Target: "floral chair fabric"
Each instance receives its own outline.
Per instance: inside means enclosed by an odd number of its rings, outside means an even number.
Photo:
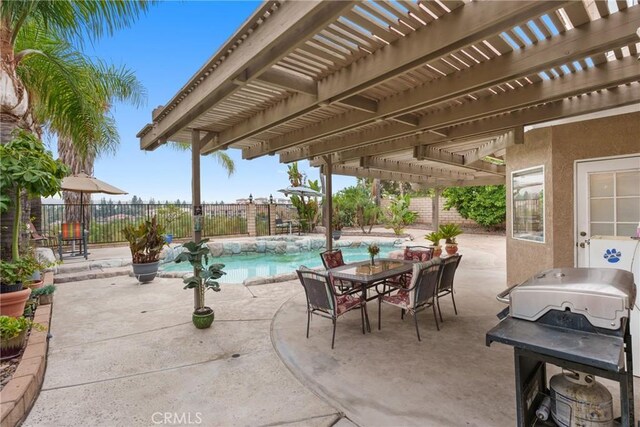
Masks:
[[[404,254],[404,260],[409,260],[413,261],[424,262],[429,261],[432,257],[433,253],[433,249],[424,247],[405,247]]]
[[[307,303],[307,339],[309,336],[309,325],[312,314],[331,319],[333,323],[332,348],[333,350],[335,341],[336,321],[339,317],[348,312],[355,309],[360,309],[361,313],[362,327],[363,335],[365,332],[365,318],[367,329],[370,329],[366,307],[366,302],[361,295],[349,294],[338,294],[332,282],[333,278],[329,275],[320,273],[301,266],[297,271],[298,277],[305,291]]]
[[[320,254],[323,264],[326,269],[334,268],[345,265],[341,249],[336,250],[323,252]],[[337,286],[341,292],[349,291],[350,292],[359,292],[360,285],[357,283],[335,279],[331,275],[330,277],[331,283],[335,286]]]
[[[432,307],[437,329],[439,330],[438,318],[436,311],[436,293],[439,280],[441,274],[442,260],[438,257],[425,262],[417,262],[413,265],[413,269],[411,275],[411,280],[407,287],[399,289],[394,294],[381,294],[378,299],[379,304],[378,321],[378,328],[381,329],[381,318],[382,304],[384,303],[398,307],[402,309],[403,318],[405,311],[414,316],[417,336],[419,341],[421,340],[417,320],[417,312],[421,311],[429,307]]]
[[[321,257],[324,265],[326,269],[336,268],[345,264],[341,250],[335,250],[333,251],[328,251],[321,253]]]

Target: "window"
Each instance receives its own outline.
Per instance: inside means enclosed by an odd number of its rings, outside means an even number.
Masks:
[[[589,191],[590,235],[623,236],[635,236],[637,226],[640,219],[640,171],[636,170],[611,172],[595,173],[589,174]]]
[[[544,243],[545,239],[544,228],[544,166],[536,167],[513,172],[512,175],[512,238]]]

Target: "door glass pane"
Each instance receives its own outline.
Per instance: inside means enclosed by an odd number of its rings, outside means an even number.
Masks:
[[[612,223],[608,224],[600,224],[602,223],[596,224],[592,223],[591,226],[591,236],[600,235],[608,236],[615,235],[614,230],[614,226]]]
[[[590,174],[590,197],[599,197],[614,196],[613,173],[606,173],[604,174]]]
[[[616,191],[618,196],[640,196],[640,171],[636,171],[632,172],[628,172],[618,173],[616,179],[616,183],[617,187]]]
[[[617,236],[626,236],[635,237],[637,224],[618,224],[617,227]]]
[[[612,198],[610,199],[592,199],[590,202],[590,213],[592,221],[614,221],[614,199]]]
[[[616,214],[617,218],[617,221],[626,222],[640,222],[640,197],[634,197],[632,198],[620,198],[616,200],[617,206],[617,210]]]

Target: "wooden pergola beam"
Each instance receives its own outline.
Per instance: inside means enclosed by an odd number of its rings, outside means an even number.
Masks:
[[[360,167],[367,169],[373,169],[397,172],[416,175],[427,176],[435,178],[439,178],[449,180],[470,180],[474,179],[474,175],[470,173],[466,173],[431,167],[403,161],[398,161],[390,160],[374,157],[364,157],[360,159]]]
[[[458,8],[434,22],[427,28],[421,28],[377,51],[375,55],[369,55],[332,74],[318,83],[318,98],[296,108],[288,108],[279,115],[274,115],[271,123],[250,118],[245,121],[222,132],[219,147],[206,147],[205,150],[211,150],[237,142],[262,132],[285,121],[294,119],[318,107],[321,103],[328,104],[344,100],[366,89],[388,80],[398,74],[420,66],[449,52],[483,40],[530,18],[558,8],[567,3],[559,1],[520,1],[516,2],[473,2]],[[264,153],[273,152],[269,147],[265,147]]]
[[[433,149],[426,145],[421,145],[414,147],[414,157],[418,160],[427,160],[450,165],[467,168],[478,171],[505,177],[506,169],[504,165],[498,165],[480,161],[469,164],[465,163],[465,159],[464,156],[454,153],[450,153],[443,150]]]
[[[440,179],[422,175],[403,173],[392,171],[381,170],[360,168],[361,167],[342,165],[333,165],[333,174],[358,177],[408,182],[422,184],[431,187],[478,186],[487,185],[495,185],[504,184],[504,177],[488,177],[476,178],[472,180],[452,180]]]
[[[626,83],[640,80],[640,70],[636,58],[628,57],[620,60],[604,63],[563,78],[565,79],[545,80],[503,94],[492,96],[462,105],[445,109],[421,118],[419,126],[414,128],[398,123],[393,123],[381,128],[343,136],[316,143],[280,154],[281,162],[291,162],[334,152],[396,137],[408,135],[417,131],[425,131],[431,128],[437,129],[527,107]]]
[[[541,41],[520,51],[514,51],[491,60],[480,63],[447,79],[438,79],[419,87],[410,89],[382,101],[369,117],[353,113],[346,113],[335,120],[331,119],[303,128],[272,139],[259,147],[245,149],[243,155],[247,158],[252,158],[299,144],[347,130],[369,123],[381,118],[389,118],[415,126],[415,118],[406,115],[411,112],[437,103],[455,99],[466,94],[484,89],[560,65],[636,41],[635,30],[640,24],[640,10],[636,8],[622,13],[615,14],[608,18],[585,24],[575,31],[569,31],[548,40]]]
[[[325,2],[320,0],[311,0],[302,2],[285,2],[280,5],[278,11],[269,17],[269,25],[258,25],[251,37],[251,42],[238,45],[228,59],[226,50],[232,47],[226,45],[179,91],[175,98],[165,106],[166,113],[162,120],[154,120],[153,129],[140,137],[140,145],[143,150],[156,148],[160,139],[168,140],[215,105],[236,91],[240,87],[232,81],[239,77],[249,81],[255,79],[268,70],[282,57],[289,53],[343,13],[345,9],[353,6],[354,2],[348,1]],[[260,16],[272,6],[273,2],[266,2],[253,16]],[[214,72],[208,71],[216,62],[218,64]],[[243,27],[236,35],[236,37],[248,29]]]

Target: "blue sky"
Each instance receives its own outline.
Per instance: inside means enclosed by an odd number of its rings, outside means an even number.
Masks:
[[[134,71],[148,91],[147,106],[138,109],[125,105],[115,105],[112,112],[116,120],[121,140],[120,147],[115,155],[98,159],[95,165],[94,176],[129,192],[129,196],[110,196],[115,200],[129,200],[133,194],[146,200],[152,197],[157,201],[191,200],[191,161],[189,152],[179,152],[164,146],[148,153],[141,151],[136,133],[151,120],[151,110],[159,105],[165,104],[248,17],[260,3],[256,2],[220,2],[198,1],[176,2],[159,2],[130,29],[122,30],[112,37],[102,39],[87,51],[90,55],[117,65],[125,65]],[[230,179],[213,158],[202,157],[202,200],[208,202],[220,201],[233,202],[237,198],[247,197],[251,192],[254,197],[266,196],[283,197],[276,191],[288,185],[286,165],[278,163],[278,157],[265,157],[250,161],[242,160],[240,150],[227,150],[236,162],[236,172]],[[355,178],[335,176],[333,182],[335,191],[355,183]],[[319,171],[305,163],[299,164],[311,179],[318,179]],[[103,195],[94,195],[94,200],[99,200]]]

